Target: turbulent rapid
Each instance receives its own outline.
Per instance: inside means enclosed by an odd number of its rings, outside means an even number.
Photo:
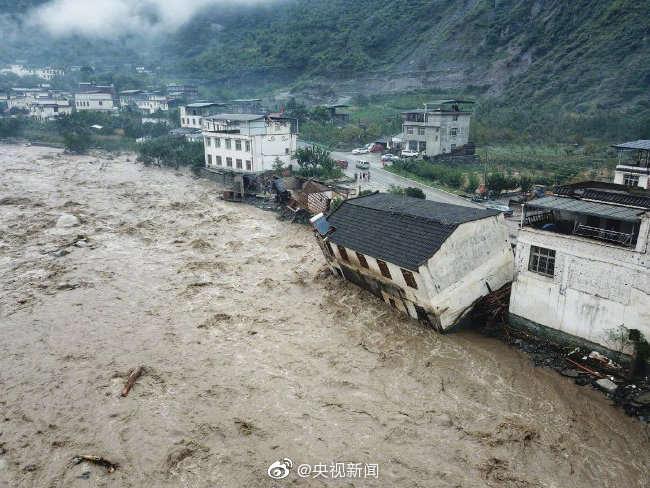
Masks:
[[[274,214],[250,206],[222,202],[212,183],[183,173],[139,165],[132,155],[69,156],[56,149],[0,145],[0,385],[0,487],[234,487],[327,486],[436,487],[649,487],[650,443],[647,427],[611,406],[604,396],[547,370],[534,368],[525,356],[495,340],[467,332],[442,336],[392,311],[370,294],[330,275],[308,228],[279,221]],[[299,477],[294,470],[285,480],[273,481],[266,472],[271,464],[286,457],[297,464],[370,463],[378,465],[377,477],[341,480]],[[77,455],[99,455],[119,465],[113,473],[90,462],[72,463]],[[145,369],[126,398],[119,395],[130,371],[140,365]]]

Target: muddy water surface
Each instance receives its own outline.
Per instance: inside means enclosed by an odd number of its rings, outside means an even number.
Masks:
[[[221,202],[211,183],[172,171],[146,168],[125,157],[65,156],[55,149],[0,145],[0,487],[226,487],[335,486],[430,487],[648,487],[649,443],[647,431],[589,388],[579,388],[553,372],[533,368],[526,357],[500,343],[468,333],[442,336],[392,312],[370,295],[329,275],[308,229],[276,220],[275,215],[252,207]],[[281,482],[267,477],[268,465],[286,456],[298,464],[347,462],[379,464],[379,478],[332,480],[299,478],[295,472]],[[115,474],[85,463],[73,465],[70,460],[77,454],[101,455],[120,465]],[[138,364],[147,369],[126,399],[119,396],[127,373]]]

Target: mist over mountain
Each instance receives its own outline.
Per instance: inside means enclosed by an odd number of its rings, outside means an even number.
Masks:
[[[29,1],[8,2],[0,1],[3,37],[8,40],[0,48],[0,61],[10,62],[18,58],[37,63],[62,64],[139,62],[159,66],[164,73],[202,79],[212,83],[263,84],[276,79],[280,84],[329,87],[336,92],[367,94],[423,88],[468,89],[538,104],[563,104],[581,111],[647,104],[650,78],[650,3],[630,0],[406,0],[291,0],[272,2],[152,0],[102,0],[90,3],[79,0]]]

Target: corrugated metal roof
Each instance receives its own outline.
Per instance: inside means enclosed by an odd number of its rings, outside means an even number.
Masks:
[[[638,222],[641,216],[645,211],[643,210],[582,200],[552,196],[542,198],[526,203],[526,208],[537,208],[555,210],[561,210],[589,215],[617,220],[632,222]]]
[[[650,140],[638,140],[615,145],[612,147],[619,149],[633,149],[650,150]]]
[[[197,102],[186,105],[186,107],[191,108],[203,108],[215,106],[224,106],[228,105],[226,103],[218,102]]]
[[[333,242],[355,251],[396,264],[401,267],[415,271],[440,249],[442,245],[460,224],[498,215],[498,211],[461,206],[387,194],[375,194],[343,202],[327,219],[334,228],[330,238]]]

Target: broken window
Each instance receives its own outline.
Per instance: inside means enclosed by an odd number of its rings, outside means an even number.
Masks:
[[[393,277],[392,276],[386,262],[383,261],[377,258],[377,262],[382,275],[387,278],[391,279]]]
[[[417,289],[418,287],[416,281],[412,272],[408,270],[402,269],[401,270],[402,274],[407,285],[412,288]]]
[[[528,269],[533,272],[547,276],[552,277],[554,276],[555,258],[555,250],[548,249],[535,246],[531,246],[530,256]]]
[[[350,260],[346,250],[345,247],[338,245],[339,252],[343,260],[350,262]]]
[[[364,255],[358,252],[356,252],[356,255],[359,262],[361,266],[365,268],[369,268],[369,266],[366,259]]]

